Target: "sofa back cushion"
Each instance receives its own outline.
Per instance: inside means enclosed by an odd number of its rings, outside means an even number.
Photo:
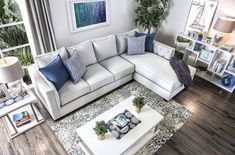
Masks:
[[[127,51],[127,36],[129,35],[125,34],[118,34],[117,36],[116,34],[116,38],[117,50],[118,54],[120,55],[125,52]]]
[[[139,32],[141,31],[137,28],[134,29],[129,31],[123,34],[125,34],[129,36],[135,36],[135,32]]]
[[[36,64],[37,64],[39,68],[45,67],[46,66],[52,62],[52,61],[56,59],[58,54],[59,54],[62,59],[63,60],[68,59],[68,54],[65,48],[64,47],[55,51],[44,54],[39,55],[35,57]]]
[[[98,62],[102,61],[106,59],[117,55],[117,51],[116,40],[114,35],[111,35],[106,37],[95,39],[96,40],[92,40],[96,56],[96,57],[98,61]]]
[[[86,66],[87,66],[97,63],[97,60],[95,54],[94,49],[92,45],[92,42],[91,41],[88,41],[84,42],[78,45],[71,47],[77,50],[75,51],[78,51],[80,55]],[[68,50],[69,56],[72,56],[73,55],[75,50],[69,50],[69,48],[67,48]]]
[[[135,28],[137,29],[134,29],[130,31],[120,34],[115,35],[116,37],[117,51],[119,55],[124,54],[122,53],[127,52],[127,37],[130,36],[134,36],[135,34],[135,32],[139,32],[139,29]]]

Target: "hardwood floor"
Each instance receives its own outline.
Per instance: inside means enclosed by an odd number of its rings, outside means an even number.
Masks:
[[[180,130],[175,133],[173,137],[164,144],[156,154],[157,155],[197,154],[204,155],[213,155],[220,154],[224,155],[235,154],[235,94],[230,94],[223,91],[209,83],[201,79],[196,77],[192,85],[189,89],[185,90],[173,99],[192,110],[193,114],[188,123],[185,124]],[[47,120],[42,124],[19,136],[12,140],[9,139],[4,128],[2,121],[0,121],[0,155],[62,155],[67,154],[48,125],[51,121],[48,115],[43,115]]]
[[[219,88],[199,78],[195,78],[192,86],[187,90],[179,94],[175,99],[177,101],[183,105],[189,108],[193,113],[193,115],[185,125],[177,132],[174,135],[155,155],[182,154],[187,154],[214,155],[218,154],[225,155],[235,154],[235,94],[230,94],[220,90]]]

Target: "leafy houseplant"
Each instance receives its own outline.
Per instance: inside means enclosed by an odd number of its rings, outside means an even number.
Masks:
[[[97,135],[99,140],[103,140],[105,137],[105,133],[107,133],[108,132],[107,127],[107,123],[106,125],[105,121],[100,121],[96,122],[96,124],[95,128],[93,128],[93,129]]]
[[[165,16],[166,9],[168,6],[168,4],[169,0],[136,0],[136,1],[138,4],[138,6],[136,10],[135,11],[136,15],[136,19],[135,20],[136,24],[143,27],[145,29],[143,30],[148,30],[148,34],[149,32],[150,34],[151,28],[157,29],[164,18]]]
[[[137,113],[140,113],[142,108],[144,107],[145,103],[144,102],[144,98],[142,97],[137,97],[135,98],[134,98],[133,102],[132,100],[134,107],[135,105],[135,109]]]

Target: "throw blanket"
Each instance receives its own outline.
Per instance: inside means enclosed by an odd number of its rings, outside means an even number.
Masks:
[[[175,58],[177,57],[172,57],[170,60],[170,64],[172,68],[176,74],[178,78],[179,81],[183,84],[184,84],[185,88],[188,88],[190,85],[192,81],[191,75],[190,74],[190,70],[188,66],[183,60],[179,59]]]

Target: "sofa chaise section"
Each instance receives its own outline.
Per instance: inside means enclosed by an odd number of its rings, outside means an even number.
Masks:
[[[169,60],[168,60],[153,53],[145,53],[147,54],[137,55],[131,55],[123,54],[120,56],[132,63],[135,67],[134,79],[144,85],[164,98],[164,99],[169,100],[184,88],[184,85],[180,83],[177,76],[172,68],[171,68]],[[196,70],[196,69],[190,66],[189,67],[192,78],[192,80],[195,74]]]

